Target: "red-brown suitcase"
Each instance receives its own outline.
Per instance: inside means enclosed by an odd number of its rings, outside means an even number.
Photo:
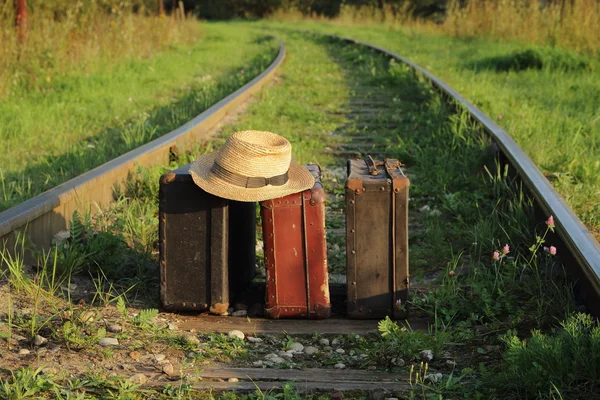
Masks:
[[[272,318],[303,318],[316,319],[329,317],[331,309],[328,280],[325,220],[325,195],[320,180],[320,169],[318,165],[308,165],[307,168],[315,178],[316,183],[312,189],[280,198],[261,202],[261,210],[267,278],[266,283],[266,302],[265,309],[266,315]]]
[[[396,319],[405,317],[409,281],[408,264],[408,199],[409,179],[404,176],[397,159],[388,159],[375,161],[369,157],[365,159],[348,160],[348,179],[346,183],[346,223],[348,314],[350,318],[366,319],[373,318],[379,319],[388,316]]]

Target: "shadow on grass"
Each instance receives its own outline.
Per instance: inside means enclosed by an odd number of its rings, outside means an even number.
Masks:
[[[577,54],[558,49],[544,48],[531,48],[504,55],[485,58],[464,64],[466,68],[477,71],[487,71],[504,72],[513,71],[518,72],[532,69],[537,70],[547,69],[550,70],[571,71],[590,70],[591,66],[590,61],[586,58]]]

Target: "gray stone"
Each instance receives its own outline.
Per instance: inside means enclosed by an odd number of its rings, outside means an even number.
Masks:
[[[262,367],[264,364],[265,363],[261,360],[257,360],[259,361],[255,361],[251,364],[255,367]]]
[[[136,366],[132,364],[127,363],[122,365],[121,364],[121,368],[127,371],[134,372],[138,371],[137,370]]]
[[[232,316],[235,317],[246,317],[248,313],[247,314],[247,310],[239,310],[231,313]]]
[[[430,362],[434,358],[432,350],[424,350],[419,353],[420,357],[423,362]]]
[[[147,382],[147,378],[144,374],[140,373],[139,373],[131,376],[128,380],[133,383],[135,384],[142,385],[146,383]]]
[[[346,367],[346,365],[342,363],[338,363],[334,365],[334,368],[339,369],[345,369]]]
[[[113,333],[119,333],[123,330],[121,325],[115,324],[109,324],[106,328],[107,331]]]
[[[392,363],[396,366],[398,367],[402,367],[406,365],[405,360],[402,359],[404,358],[399,357],[397,358],[392,359]]]
[[[49,340],[39,335],[35,335],[34,339],[33,340],[33,344],[36,346],[40,346],[47,343],[48,341]]]
[[[322,338],[319,340],[319,344],[323,346],[329,346],[330,344],[329,340],[326,338]]]
[[[231,338],[237,338],[243,340],[245,337],[244,333],[238,330],[233,330],[229,332],[228,335]]]
[[[326,351],[330,351],[334,348],[330,346],[326,346],[322,349]]]
[[[107,347],[108,346],[115,346],[119,345],[119,343],[118,339],[114,338],[105,337],[105,338],[100,339],[98,343],[99,345]]]
[[[341,348],[334,350],[337,352],[335,353],[341,354],[345,354],[345,350]]]
[[[229,378],[228,381],[230,383],[234,383],[239,382],[239,379],[237,378]]]
[[[278,352],[278,356],[286,359],[291,360],[293,358],[293,354],[292,352],[280,351]]]
[[[177,325],[173,323],[168,323],[168,325],[167,326],[169,330],[175,330],[177,329]]]
[[[174,374],[174,368],[172,364],[173,363],[167,362],[165,363],[164,363],[162,367],[162,371],[166,374],[170,376]]]
[[[183,335],[182,337],[184,342],[187,344],[192,345],[198,345],[200,344],[200,340],[194,335]]]
[[[335,340],[334,338],[331,342],[331,346],[337,346],[341,343],[340,342],[337,338]]]
[[[56,368],[50,367],[44,367],[41,372],[45,375],[54,375],[58,373],[58,371]]]
[[[430,210],[429,215],[433,217],[437,217],[442,215],[441,211],[437,209],[435,209],[431,211]]]
[[[254,337],[249,337],[251,336],[247,337],[247,340],[252,343],[262,343],[263,341],[263,339]]]
[[[424,378],[434,384],[441,382],[443,375],[440,373],[436,373],[432,374],[429,374]]]
[[[312,346],[306,346],[304,349],[304,353],[308,355],[312,355],[316,353],[317,353],[318,349]]]
[[[26,349],[20,349],[18,354],[24,356],[22,355],[26,355],[30,354],[30,350]]]
[[[426,205],[425,205],[420,208],[419,209],[420,212],[423,213],[427,212],[431,210],[430,206]]]
[[[304,347],[301,343],[295,342],[290,345],[288,349],[297,352],[302,352],[304,348]]]
[[[61,348],[60,346],[56,344],[51,344],[53,345],[49,346],[49,350],[55,352],[59,351]]]
[[[367,370],[376,370],[377,368],[376,366],[372,365],[370,366],[369,367],[368,365]]]
[[[155,360],[160,363],[160,362],[165,360],[166,356],[163,354],[155,354],[154,357]]]
[[[391,394],[387,390],[383,389],[377,389],[372,392],[371,391],[370,398],[372,400],[383,400]]]
[[[95,313],[92,311],[83,311],[79,316],[79,320],[84,323],[90,323],[94,321],[95,317]]]
[[[24,336],[20,335],[17,333],[13,333],[11,336],[13,337],[11,338],[18,342],[21,341],[28,341],[28,339]]]
[[[388,398],[384,399],[386,400],[398,400],[398,398],[392,397]]]
[[[284,362],[285,360],[281,357],[276,354],[272,353],[269,354],[265,356],[265,360],[270,361],[275,364],[279,364]]]

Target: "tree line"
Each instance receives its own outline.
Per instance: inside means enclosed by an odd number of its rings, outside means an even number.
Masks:
[[[183,7],[187,12],[191,12],[204,19],[259,18],[266,17],[280,10],[294,10],[306,15],[315,15],[333,18],[338,16],[343,5],[354,6],[364,6],[382,9],[392,12],[402,10],[407,10],[416,17],[426,17],[443,13],[449,0],[78,0],[0,0],[0,10],[2,14],[16,14],[19,7],[25,7],[27,13],[48,13],[59,19],[75,9],[82,14],[101,12],[115,13],[130,11],[147,14],[159,14]]]
[[[364,6],[391,12],[408,12],[416,17],[426,18],[444,13],[449,0],[185,0],[186,9],[193,9],[200,17],[208,19],[253,18],[264,18],[278,11],[294,10],[308,16],[313,15],[334,18],[340,14],[341,9],[344,5],[357,7]]]

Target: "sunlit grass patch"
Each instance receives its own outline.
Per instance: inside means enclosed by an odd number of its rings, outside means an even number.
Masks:
[[[53,88],[52,92],[27,91],[22,97],[0,100],[0,144],[5,151],[0,156],[0,211],[5,209],[74,177],[162,135],[182,125],[259,74],[271,63],[278,51],[278,43],[260,33],[246,34],[243,29],[226,29],[216,26],[206,26],[207,38],[199,37],[191,43],[175,46],[148,59],[126,59],[88,74],[70,70],[44,84]],[[245,46],[239,47],[240,40]]]

